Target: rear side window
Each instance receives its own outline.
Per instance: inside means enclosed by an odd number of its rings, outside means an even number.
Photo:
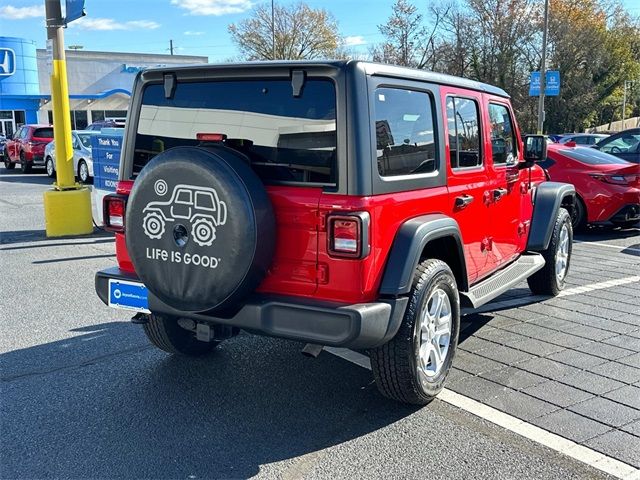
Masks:
[[[585,164],[592,165],[616,164],[623,165],[631,165],[628,161],[607,153],[605,153],[594,148],[582,147],[576,147],[574,148],[559,149],[558,153]]]
[[[150,84],[144,90],[135,146],[133,176],[137,174],[152,157],[172,147],[189,145],[196,146],[202,144],[197,138],[197,134],[221,134],[226,136],[225,145],[247,155],[252,167],[265,183],[311,183],[325,185],[336,185],[336,97],[334,83],[323,79],[307,79],[299,97],[293,97],[291,80],[245,80],[178,83],[173,98],[165,98],[163,84]]]
[[[375,120],[377,161],[379,174],[384,177],[429,173],[436,171],[437,167],[432,99],[429,93],[396,88],[376,88],[375,95]]]
[[[473,100],[465,98],[455,97],[447,97],[447,116],[450,153],[450,164],[453,169],[471,167],[476,167],[482,165],[482,161],[480,153],[480,146],[479,113],[478,104]]]
[[[41,128],[35,129],[33,136],[33,137],[40,138],[53,138],[54,134],[53,135],[53,130],[52,126],[47,128]]]
[[[517,151],[514,128],[508,108],[504,105],[491,103],[489,106],[489,111],[491,126],[491,138],[493,163],[497,165],[503,164],[511,165],[517,163]]]

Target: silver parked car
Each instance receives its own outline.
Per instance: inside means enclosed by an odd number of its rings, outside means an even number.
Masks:
[[[75,174],[81,183],[89,183],[94,176],[93,168],[92,151],[91,136],[95,134],[95,131],[82,130],[74,131],[72,133],[73,157],[73,165]],[[53,178],[56,174],[55,167],[55,142],[51,141],[45,148],[45,161],[46,171],[49,177]]]

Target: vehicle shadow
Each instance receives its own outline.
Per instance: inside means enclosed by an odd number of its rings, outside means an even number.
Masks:
[[[8,171],[4,169],[0,171],[0,183],[4,182],[7,183],[19,183],[43,185],[49,186],[55,181],[48,177],[44,169],[40,170],[33,169],[33,173],[27,174],[23,174],[18,170]]]
[[[574,239],[586,242],[593,241],[601,241],[623,239],[638,236],[640,235],[640,222],[636,226],[624,229],[610,226],[594,226],[575,234]]]
[[[112,322],[80,330],[78,336],[0,355],[3,438],[3,478],[246,478],[258,474],[263,465],[286,461],[282,469],[310,468],[305,454],[316,453],[321,458],[322,450],[388,426],[417,410],[382,398],[373,386],[370,372],[324,352],[315,360],[299,355],[300,343],[243,335],[222,344],[217,352],[205,358],[195,359],[168,356],[148,345],[139,328],[123,322]]]
[[[94,228],[94,232],[87,235],[72,236],[56,237],[55,239],[51,239],[46,236],[46,230],[27,230],[5,231],[0,231],[0,245],[3,245],[19,243],[27,243],[48,240],[64,241],[65,240],[80,239],[87,240],[95,238],[98,239],[110,239],[106,241],[113,241],[114,235],[111,233],[98,228]],[[33,248],[48,246],[52,246],[57,244],[45,244],[41,245],[34,245]],[[28,248],[26,247],[15,247],[15,249],[24,248]],[[11,248],[5,248],[4,250],[8,250]],[[83,242],[86,243],[95,243],[93,242]]]

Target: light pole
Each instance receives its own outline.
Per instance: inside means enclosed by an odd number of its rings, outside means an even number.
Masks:
[[[272,44],[272,60],[276,60],[275,49],[275,11],[274,0],[271,0],[271,22]]]
[[[544,21],[543,33],[542,52],[540,75],[540,90],[538,108],[538,120],[537,133],[541,135],[543,132],[543,128],[545,117],[544,103],[545,95],[546,71],[546,56],[547,44],[548,24],[549,0],[545,0]]]
[[[47,49],[50,56],[50,78],[57,179],[52,190],[44,191],[45,225],[47,237],[88,234],[93,232],[90,193],[88,189],[76,183],[74,170],[69,98],[64,43],[64,27],[67,19],[62,18],[60,0],[45,0],[46,27],[47,33]],[[66,15],[70,15],[68,7]]]
[[[634,81],[631,80],[625,80],[624,83],[623,103],[622,110],[622,131],[625,130],[625,124],[626,110],[627,90],[627,86],[628,84],[630,88]]]

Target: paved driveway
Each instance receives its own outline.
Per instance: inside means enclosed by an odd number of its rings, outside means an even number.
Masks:
[[[0,338],[0,477],[5,478],[335,478],[606,478],[603,472],[438,399],[420,410],[380,398],[368,370],[323,351],[315,361],[299,355],[300,343],[243,334],[221,345],[217,353],[206,359],[188,360],[169,357],[149,346],[140,328],[127,321],[127,314],[106,308],[93,294],[93,272],[115,264],[112,237],[98,234],[83,238],[52,240],[44,238],[42,193],[50,182],[42,176],[0,172],[0,317],[3,323]],[[568,290],[559,299],[532,298],[524,285],[464,320],[460,348],[447,389],[512,416],[636,467],[640,466],[640,395],[640,291],[640,230],[600,231],[578,237]]]

